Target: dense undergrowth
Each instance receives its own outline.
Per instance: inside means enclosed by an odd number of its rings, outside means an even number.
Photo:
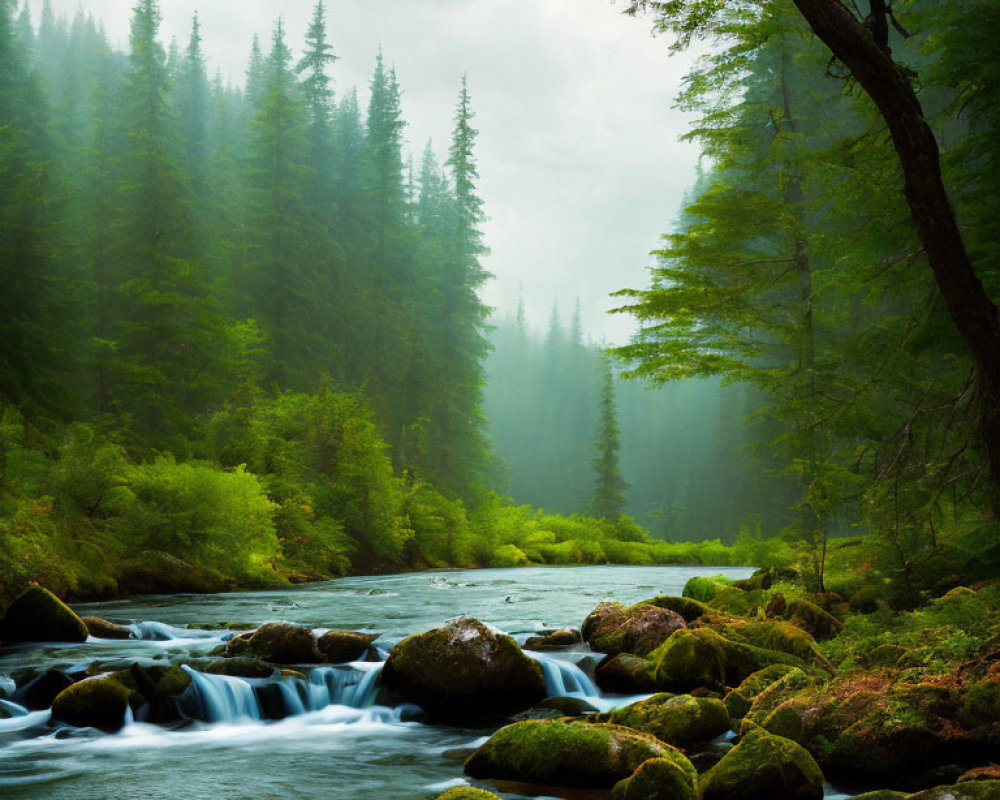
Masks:
[[[395,471],[387,448],[364,401],[358,395],[322,390],[312,395],[288,393],[228,408],[207,421],[207,435],[192,458],[182,460],[166,452],[134,452],[116,437],[114,425],[77,424],[45,433],[32,425],[11,405],[0,412],[0,597],[9,598],[30,582],[39,582],[64,596],[83,598],[158,591],[208,591],[273,586],[356,573],[447,567],[512,567],[533,564],[757,564],[791,561],[795,553],[787,543],[745,536],[732,548],[716,540],[675,545],[654,539],[628,517],[612,522],[575,515],[553,515],[486,493],[467,505],[409,474]]]

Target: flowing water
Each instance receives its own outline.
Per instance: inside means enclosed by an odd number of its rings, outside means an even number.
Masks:
[[[183,699],[183,710],[194,722],[173,729],[131,720],[118,734],[55,725],[46,710],[28,712],[7,700],[3,706],[10,718],[0,720],[0,797],[72,800],[241,800],[395,798],[413,800],[462,783],[462,762],[449,752],[477,746],[491,730],[422,724],[415,706],[383,706],[378,681],[382,662],[373,660],[340,666],[303,669],[304,677],[248,680],[190,672],[193,682]],[[93,639],[78,645],[30,645],[0,650],[0,693],[10,693],[10,676],[25,668],[82,669],[96,660],[116,669],[135,661],[145,664],[177,663],[203,656],[234,634],[206,629],[221,620],[253,624],[288,620],[321,630],[335,628],[381,634],[376,643],[380,659],[404,636],[433,628],[458,615],[474,616],[507,632],[522,642],[528,635],[579,624],[602,599],[631,603],[658,594],[679,594],[686,580],[696,575],[748,576],[751,570],[678,567],[583,567],[445,572],[349,578],[278,591],[199,596],[166,596],[76,606],[77,611],[133,625],[133,639],[117,641]],[[597,658],[581,646],[574,651],[532,655],[542,663],[549,695],[586,698],[594,707],[609,708],[635,698],[601,697],[586,672]]]

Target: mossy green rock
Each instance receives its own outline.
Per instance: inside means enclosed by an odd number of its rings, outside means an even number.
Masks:
[[[786,599],[779,593],[773,597],[767,609],[768,616],[783,619],[806,631],[817,641],[823,641],[834,637],[843,629],[843,625],[838,619],[815,603],[802,599]]]
[[[650,654],[651,669],[657,688],[668,691],[687,691],[699,687],[722,688],[726,679],[726,643],[720,635],[708,628],[678,631],[662,645]]]
[[[320,636],[317,642],[318,648],[324,659],[331,663],[344,663],[360,660],[371,648],[371,644],[378,636],[358,632],[338,630],[330,630]]]
[[[728,639],[764,649],[793,655],[808,664],[814,665],[832,673],[834,668],[829,661],[820,651],[816,641],[807,631],[787,621],[779,620],[766,620],[737,624],[712,626],[715,630]]]
[[[259,659],[242,657],[216,659],[205,664],[193,665],[195,669],[203,673],[245,678],[267,678],[274,674],[276,667],[272,664],[266,662]]]
[[[626,607],[618,602],[601,602],[585,619],[581,627],[581,633],[584,641],[590,644],[595,638],[609,634],[626,620]]]
[[[284,622],[262,624],[257,630],[237,636],[228,643],[226,649],[226,656],[248,656],[279,664],[319,663],[324,660],[318,648],[316,637],[309,628]]]
[[[813,800],[823,800],[823,775],[813,757],[803,748],[793,741],[758,730],[753,730],[707,772],[701,780],[702,800]]]
[[[690,774],[669,759],[655,758],[643,762],[633,775],[616,784],[612,791],[612,800],[698,800],[696,785]]]
[[[63,690],[53,701],[52,712],[53,718],[77,727],[91,727],[110,732],[119,730],[124,724],[126,712],[129,706],[138,707],[142,702],[141,696],[127,688],[113,676],[108,675],[82,680]]]
[[[771,664],[783,664],[805,669],[806,665],[802,660],[789,654],[752,646],[730,640],[710,628],[696,628],[676,632],[662,645],[649,655],[650,667],[657,688],[662,691],[688,691],[700,687],[717,689],[741,683],[745,678]]]
[[[649,659],[627,654],[621,654],[601,662],[597,667],[595,677],[597,685],[605,692],[624,694],[637,694],[658,691],[658,685],[654,676],[652,663]]]
[[[889,791],[878,791],[857,795],[853,800],[1000,800],[1000,780],[985,780],[983,781],[968,781],[946,786],[940,786],[912,794]]]
[[[661,693],[611,712],[605,721],[646,732],[671,745],[682,747],[707,741],[730,729],[730,718],[722,701],[714,698]]]
[[[4,617],[0,622],[0,640],[15,641],[68,642],[77,643],[85,642],[89,634],[87,626],[79,616],[51,592],[39,586],[31,586],[16,598],[8,608]]]
[[[509,715],[533,706],[545,696],[544,675],[540,664],[524,654],[512,638],[489,628],[475,619],[463,618],[451,622],[444,627],[408,637],[394,647],[383,668],[382,682],[385,687],[398,692],[420,706],[431,716],[440,719],[462,719]]]
[[[626,609],[617,625],[604,624],[588,641],[593,650],[611,655],[622,653],[644,656],[653,651],[677,631],[687,627],[682,615],[670,610],[651,605],[640,604]]]
[[[90,616],[81,618],[88,630],[90,635],[99,638],[107,639],[124,640],[130,639],[132,635],[132,629],[126,626],[115,624],[101,618]]]
[[[693,598],[661,595],[643,601],[643,605],[651,605],[670,610],[680,614],[687,623],[691,623],[705,614],[714,611],[711,607]]]
[[[439,795],[435,800],[501,800],[499,796],[485,790],[472,787],[461,786],[452,788]]]
[[[620,781],[631,776],[642,763],[651,758],[669,759],[694,780],[697,772],[684,755],[651,735],[616,725],[556,720],[518,722],[499,730],[466,761],[465,770],[471,777],[501,779],[572,787],[595,788],[610,788]]]
[[[725,698],[725,706],[731,718],[742,719],[749,711],[755,698],[770,686],[792,672],[797,672],[805,676],[797,667],[787,665],[775,664],[751,674],[737,687],[728,693]]]
[[[563,650],[574,646],[582,642],[581,632],[571,628],[565,628],[542,635],[530,637],[525,641],[524,648],[529,650],[544,651]]]

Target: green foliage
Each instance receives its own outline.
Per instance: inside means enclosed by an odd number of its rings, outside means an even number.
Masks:
[[[253,583],[269,576],[272,571],[271,562],[279,550],[272,517],[274,509],[256,476],[239,467],[232,471],[223,471],[212,465],[198,462],[178,463],[171,457],[163,456],[150,463],[134,467],[128,474],[126,496],[117,499],[114,511],[121,540],[135,550],[153,550],[186,555],[196,563],[207,565],[244,583]]]

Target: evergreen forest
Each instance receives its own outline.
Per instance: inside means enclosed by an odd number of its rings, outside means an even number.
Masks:
[[[419,19],[405,41],[426,81],[457,30],[448,141],[412,143],[393,53],[374,47],[366,86],[340,81],[337,16],[363,15],[356,0],[309,0],[308,25],[259,18],[259,4],[211,0],[269,31],[244,41],[243,75],[223,77],[196,12],[183,39],[163,35],[170,2],[129,0],[129,37],[118,44],[85,2],[67,16],[60,0],[0,0],[0,794],[21,800],[308,798],[414,800],[849,800],[1000,800],[1000,0],[464,0],[365,0],[381,32]],[[641,216],[629,177],[572,161],[571,141],[556,141],[532,96],[559,97],[579,138],[607,135],[593,100],[612,72],[640,54],[608,45],[612,21],[645,35],[685,65],[671,113],[687,120],[693,182],[661,178],[684,202],[631,260],[649,265],[644,281],[617,287],[612,314],[633,332],[619,341],[584,326],[593,302],[575,286],[561,286],[546,320],[528,318],[539,297],[496,309],[485,302],[491,286],[533,268],[494,257],[487,176],[506,171],[530,193],[525,167],[566,182],[562,192],[619,198],[615,226]],[[566,31],[600,39],[609,75],[588,73],[560,41],[535,64],[526,54],[555,16]],[[482,114],[470,59],[503,50],[483,84],[504,86],[503,116]],[[551,220],[518,220],[540,258],[560,258],[538,232],[568,209],[550,208]],[[568,228],[597,253],[609,228],[581,216]],[[506,141],[485,159],[486,117]]]

